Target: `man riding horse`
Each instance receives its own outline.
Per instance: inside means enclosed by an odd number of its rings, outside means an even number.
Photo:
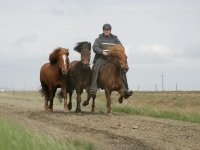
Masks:
[[[108,48],[112,47],[116,44],[121,44],[121,43],[117,36],[116,36],[111,33],[111,29],[112,29],[110,24],[104,24],[103,27],[103,33],[99,35],[99,37],[95,39],[95,41],[93,45],[93,51],[95,52],[95,56],[93,62],[94,63],[92,76],[92,80],[90,86],[90,94],[95,95],[97,90],[97,83],[98,73],[101,66],[107,62]],[[133,91],[131,90],[129,90],[127,80],[126,74],[127,70],[128,69],[122,68],[122,75],[125,87],[125,93],[124,97],[127,98],[133,94]]]

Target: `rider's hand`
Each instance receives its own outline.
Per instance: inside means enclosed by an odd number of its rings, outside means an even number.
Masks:
[[[103,55],[107,56],[108,54],[108,50],[103,50]]]

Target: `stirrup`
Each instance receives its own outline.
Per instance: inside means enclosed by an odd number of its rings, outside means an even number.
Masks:
[[[97,90],[95,89],[91,89],[90,92],[91,95],[95,95]]]

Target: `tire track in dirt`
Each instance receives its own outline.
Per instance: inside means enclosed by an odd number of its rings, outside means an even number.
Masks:
[[[54,112],[50,120],[49,117],[45,115],[47,114],[48,116],[49,114],[50,113],[42,113],[28,112],[28,114],[29,118],[34,119],[36,118],[38,121],[38,119],[42,121],[48,122],[55,127],[65,130],[69,130],[74,133],[81,134],[82,137],[92,137],[94,138],[101,139],[102,142],[117,148],[118,149],[152,149],[151,147],[146,145],[146,144],[135,138],[127,137],[129,136],[118,135],[114,133],[110,132],[106,130],[95,128],[89,127],[91,126],[86,126],[83,124],[77,124],[77,122],[71,123],[73,122],[69,122],[70,120],[71,119],[66,119],[63,117],[66,117],[65,113],[62,114],[61,112]],[[71,117],[72,116],[83,116],[83,114],[78,114],[69,113],[67,116]],[[60,120],[60,118],[64,118],[62,119],[64,120]],[[52,115],[52,113],[50,114],[51,115]]]

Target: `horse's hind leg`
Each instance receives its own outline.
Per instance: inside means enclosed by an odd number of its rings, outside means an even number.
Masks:
[[[45,102],[44,109],[47,110],[48,110],[48,95],[45,95]]]
[[[42,81],[41,82],[42,89],[41,90],[44,95],[44,103],[45,101],[44,108],[46,110],[48,110],[48,106],[49,94],[49,90],[47,85]]]
[[[107,113],[110,113],[111,111],[111,99],[110,95],[111,97],[111,92],[109,90],[105,90],[105,93],[107,101]]]

